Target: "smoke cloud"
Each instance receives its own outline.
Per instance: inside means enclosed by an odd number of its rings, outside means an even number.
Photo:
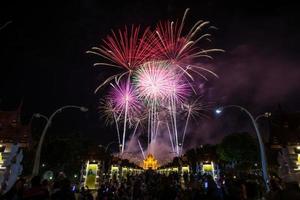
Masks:
[[[216,58],[215,69],[220,78],[211,80],[207,83],[199,85],[205,90],[206,101],[215,103],[211,108],[211,115],[210,119],[199,119],[191,120],[188,127],[184,146],[184,150],[204,144],[214,144],[220,142],[224,136],[236,131],[244,131],[253,132],[252,126],[246,114],[242,113],[238,110],[229,110],[223,113],[222,116],[215,116],[214,109],[218,106],[233,104],[237,104],[245,107],[254,115],[258,115],[267,111],[276,112],[277,106],[280,104],[284,106],[288,105],[293,108],[298,107],[300,110],[300,86],[299,82],[300,78],[300,73],[299,62],[295,60],[290,60],[288,57],[272,51],[267,51],[254,45],[246,44],[248,45],[240,45],[233,49],[225,53],[220,58]],[[146,155],[150,152],[158,159],[161,164],[165,163],[171,160],[175,155],[172,151],[172,149],[168,133],[166,129],[162,128],[155,142],[151,143],[148,150],[144,149]],[[129,140],[126,145],[126,151],[134,152],[140,163],[143,157],[136,137]],[[179,136],[182,131],[185,120],[178,120]],[[144,148],[148,145],[144,144]]]
[[[299,60],[291,59],[287,56],[283,55],[275,50],[265,50],[253,45],[241,45],[224,54],[221,59],[217,59],[216,68],[218,74],[220,78],[212,81],[208,87],[207,92],[208,100],[215,102],[215,107],[230,104],[236,104],[246,107],[254,116],[268,111],[275,112],[279,104],[288,111],[295,112],[295,108],[300,109],[300,86],[299,82],[300,78]],[[247,116],[239,111],[227,111],[221,114],[224,116],[215,116],[212,109],[212,118],[209,120],[201,121],[193,124],[190,128],[187,138],[188,143],[187,147],[199,146],[199,144],[212,143],[218,143],[225,135],[235,131],[247,131],[254,132]]]

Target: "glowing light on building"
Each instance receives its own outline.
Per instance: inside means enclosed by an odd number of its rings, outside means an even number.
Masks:
[[[143,162],[143,169],[146,170],[150,169],[155,170],[158,168],[158,163],[157,161],[152,154],[149,154]]]
[[[84,178],[85,178],[84,185],[90,189],[96,189],[98,186],[98,171],[99,169],[98,164],[96,161],[90,162],[89,160],[86,164],[86,170]]]

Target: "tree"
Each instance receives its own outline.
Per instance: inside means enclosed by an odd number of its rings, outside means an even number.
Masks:
[[[79,174],[81,167],[82,163],[85,162],[85,158],[88,152],[88,148],[91,144],[83,135],[82,133],[74,133],[69,136],[62,137],[54,136],[50,137],[46,140],[42,151],[41,162],[42,167],[41,168],[41,174],[48,170],[52,170],[55,174],[61,171],[65,172],[67,176],[71,177],[75,174]],[[42,166],[44,162],[45,166]]]
[[[234,133],[224,137],[222,141],[218,146],[217,151],[217,153],[220,159],[227,162],[239,163],[244,162],[254,162],[258,160],[258,147],[255,138],[252,137],[249,133],[243,132],[241,133]]]
[[[207,145],[202,145],[199,147],[192,149],[188,150],[185,154],[186,157],[193,170],[197,169],[196,168],[197,162],[206,161],[217,161],[216,151],[216,147],[215,145],[205,144]]]

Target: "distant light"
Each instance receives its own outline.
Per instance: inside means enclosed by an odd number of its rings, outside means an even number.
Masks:
[[[267,112],[263,115],[268,118],[269,117],[272,115],[271,112]]]
[[[236,176],[233,176],[234,179],[236,179]]]
[[[219,108],[215,110],[216,114],[218,114],[222,113],[222,109],[220,108]]]
[[[34,117],[40,118],[41,116],[41,114],[37,113],[36,114],[35,112]]]
[[[42,166],[43,167],[45,167],[47,165],[43,163]]]
[[[51,176],[48,178],[51,180],[54,178]]]
[[[74,174],[74,178],[77,178],[77,174]]]
[[[300,150],[300,146],[297,146],[297,149]]]
[[[87,112],[88,110],[88,108],[84,107],[80,107],[80,110],[83,112]]]

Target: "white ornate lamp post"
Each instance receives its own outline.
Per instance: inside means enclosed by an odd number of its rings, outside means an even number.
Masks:
[[[253,125],[255,129],[256,134],[259,144],[260,153],[262,169],[263,177],[265,183],[266,191],[268,192],[270,189],[268,184],[269,182],[268,172],[267,167],[267,163],[264,145],[259,129],[257,124],[257,120],[262,117],[270,117],[271,115],[271,113],[265,113],[254,118],[253,116],[248,110],[241,106],[237,105],[229,105],[227,106],[222,107],[218,108],[215,112],[218,114],[221,114],[224,109],[227,108],[232,107],[239,108],[240,110],[245,112],[250,118]]]
[[[45,136],[48,129],[51,125],[53,119],[56,114],[61,112],[65,109],[69,108],[73,108],[80,109],[80,111],[85,112],[89,111],[88,110],[87,108],[78,106],[71,105],[67,105],[60,108],[53,112],[49,118],[46,117],[46,116],[39,114],[35,114],[34,117],[43,118],[47,120],[47,123],[44,128],[41,136],[39,141],[35,156],[34,164],[32,174],[32,176],[38,175],[39,174],[39,170],[41,151],[42,147]]]

